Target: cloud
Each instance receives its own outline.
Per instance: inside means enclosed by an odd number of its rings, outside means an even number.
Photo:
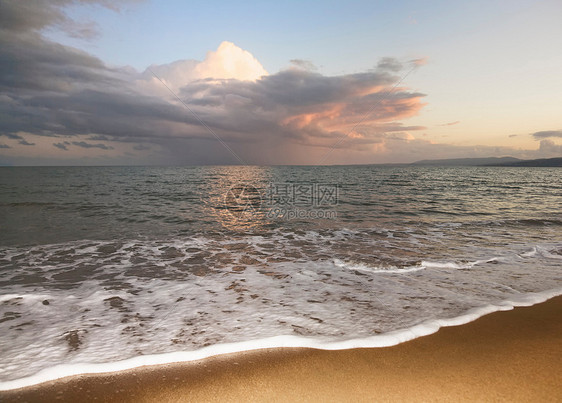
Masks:
[[[377,65],[377,69],[382,70],[387,70],[393,72],[397,72],[401,70],[403,66],[402,65],[397,59],[388,57],[384,57],[379,61]]]
[[[533,133],[534,138],[542,140],[538,149],[517,151],[506,147],[463,147],[417,139],[424,126],[406,124],[405,120],[420,113],[424,105],[424,94],[407,88],[401,78],[415,67],[425,64],[427,59],[416,59],[403,63],[393,58],[381,58],[373,70],[330,77],[319,73],[310,60],[291,59],[293,67],[270,75],[254,55],[230,42],[223,42],[201,60],[178,60],[168,64],[154,65],[142,72],[129,68],[110,67],[92,55],[48,40],[40,32],[54,27],[75,36],[88,37],[96,30],[92,24],[73,21],[63,11],[69,0],[2,1],[0,25],[0,131],[9,144],[1,146],[3,158],[9,157],[11,162],[32,161],[37,152],[44,152],[46,161],[78,161],[86,154],[92,163],[168,163],[175,164],[236,163],[237,159],[216,139],[215,134],[247,163],[262,164],[343,163],[406,162],[418,159],[498,155],[507,155],[535,157],[560,152],[560,147],[546,138],[562,137],[559,131]],[[34,135],[35,147],[30,147],[20,133]],[[109,1],[91,1],[103,7],[115,8]],[[180,98],[181,103],[169,92],[166,85]],[[457,121],[442,124],[446,126],[456,125]]]
[[[204,61],[190,60],[179,60],[172,63],[160,65],[153,65],[144,71],[136,84],[146,95],[160,95],[170,97],[169,91],[163,85],[159,78],[171,89],[175,91],[184,86],[195,81],[204,80],[217,80],[234,79],[244,81],[255,81],[268,74],[259,61],[249,52],[242,49],[230,42],[224,41],[219,46],[217,50],[208,52]]]
[[[77,22],[65,14],[64,7],[78,3],[85,4],[96,4],[106,8],[118,11],[123,4],[132,1],[88,0],[29,0],[25,1],[17,0],[1,0],[0,27],[5,31],[9,31],[21,34],[32,32],[37,32],[47,27],[55,27],[74,37],[91,37],[97,34],[97,26],[92,22]]]
[[[68,151],[67,145],[71,144],[67,142],[63,143],[53,143],[53,146],[62,150],[67,151]]]
[[[4,136],[10,139],[21,140],[24,138],[15,133],[1,133],[0,136]]]
[[[427,57],[423,57],[421,58],[413,59],[409,62],[412,64],[417,67],[423,66],[427,64],[428,63],[428,59]]]
[[[3,0],[1,4],[2,12],[0,15],[0,25],[2,29],[21,33],[39,30],[46,26],[60,24],[64,22],[67,18],[60,8],[66,3],[70,3],[70,1],[60,1],[56,2],[42,1],[31,1]]]
[[[546,139],[540,141],[539,152],[540,156],[545,157],[558,157],[562,156],[562,145],[558,145],[554,143],[554,141]]]
[[[44,23],[36,22],[17,25],[18,35],[8,29],[0,40],[7,46],[1,47],[0,86],[2,93],[0,100],[0,131],[13,139],[21,139],[17,133],[24,132],[39,136],[64,137],[70,141],[52,143],[54,147],[76,155],[70,145],[100,153],[110,150],[126,153],[150,150],[154,158],[163,162],[184,163],[229,163],[237,161],[209,131],[217,135],[248,163],[297,163],[305,156],[320,155],[346,134],[355,139],[351,146],[362,149],[372,144],[379,144],[384,133],[394,131],[419,130],[417,126],[405,126],[399,120],[417,114],[422,107],[423,94],[400,88],[389,91],[399,78],[393,71],[375,71],[337,76],[327,76],[305,69],[290,69],[270,75],[253,55],[229,42],[222,42],[216,51],[209,52],[203,61],[181,60],[167,65],[151,66],[151,70],[140,73],[130,68],[110,68],[100,60],[84,52],[49,41],[36,32]],[[188,108],[176,100],[152,72],[177,94]],[[383,66],[396,70],[390,59],[385,59]],[[55,12],[49,20],[54,21],[61,15]]]
[[[65,92],[84,87],[98,88],[98,84],[115,85],[118,71],[107,68],[100,60],[82,51],[46,40],[39,32],[47,27],[58,26],[72,21],[63,13],[63,7],[78,2],[67,0],[50,1],[44,0],[25,1],[11,0],[0,0],[0,29],[0,87],[2,106],[16,106],[19,96],[25,96],[28,91],[46,91]],[[107,7],[112,6],[107,1],[81,1],[81,3],[97,3]],[[19,116],[24,119],[31,119],[33,115]]]
[[[562,138],[562,130],[552,130],[548,131],[541,131],[530,134],[536,139],[538,140],[540,139],[551,138],[555,137]]]
[[[293,59],[289,61],[293,66],[294,67],[301,69],[311,71],[315,71],[319,69],[309,60],[297,59]]]
[[[401,80],[412,70],[427,63],[424,58],[401,62],[393,58],[381,58],[374,69],[360,73],[331,76],[321,75],[309,60],[291,59],[293,68],[270,74],[254,55],[230,42],[223,42],[201,60],[178,60],[168,64],[154,65],[142,72],[126,67],[111,67],[89,53],[48,40],[42,33],[54,29],[64,31],[67,35],[86,38],[95,34],[96,26],[92,23],[72,20],[64,11],[69,4],[91,4],[117,10],[123,3],[106,0],[38,0],[20,1],[0,0],[0,132],[8,144],[0,145],[3,160],[15,163],[32,163],[40,160],[55,163],[62,161],[101,163],[220,164],[237,162],[237,158],[217,140],[216,135],[247,163],[262,164],[313,164],[323,160],[329,163],[409,162],[417,159],[501,155],[536,158],[560,154],[560,146],[549,139],[562,137],[562,131],[544,131],[531,134],[541,143],[536,150],[517,150],[506,147],[468,147],[437,143],[417,138],[425,126],[408,124],[405,120],[420,113],[425,105],[423,93],[411,90]],[[30,136],[35,143],[28,142],[21,135]],[[166,85],[182,100],[177,100]],[[442,124],[448,127],[459,121]]]
[[[114,148],[106,145],[102,143],[95,144],[87,143],[83,141],[73,141],[72,144],[79,147],[86,148],[98,148],[104,150],[110,150]]]
[[[452,122],[441,124],[438,126],[451,126],[456,125],[460,123],[460,121],[456,121]]]

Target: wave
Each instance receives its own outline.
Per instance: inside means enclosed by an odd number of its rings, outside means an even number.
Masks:
[[[183,351],[151,355],[145,355],[119,361],[103,363],[87,363],[60,365],[42,370],[31,376],[9,381],[0,382],[0,391],[4,391],[26,387],[75,375],[107,373],[129,370],[143,366],[195,361],[219,355],[270,348],[311,348],[325,350],[339,350],[359,348],[378,348],[392,346],[424,336],[436,333],[440,328],[445,327],[462,325],[473,321],[483,316],[494,312],[511,310],[515,307],[530,306],[544,302],[551,298],[562,295],[562,287],[535,293],[522,294],[495,304],[490,304],[471,309],[457,317],[428,320],[412,327],[368,337],[335,341],[328,341],[315,338],[290,335],[283,335],[266,338],[230,343],[218,344],[191,351]]]
[[[45,294],[3,294],[5,295],[0,295],[0,302],[8,301],[13,300],[43,300],[47,297],[49,297],[49,295]]]
[[[211,346],[250,340],[249,345],[260,349],[260,340],[274,340],[273,347],[283,347],[278,335],[302,348],[312,343],[329,348],[343,339],[370,341],[372,347],[398,332],[437,317],[457,317],[472,308],[496,304],[509,298],[547,289],[559,284],[562,244],[555,239],[544,242],[517,242],[475,246],[466,242],[447,247],[418,236],[414,244],[406,232],[394,232],[396,238],[390,241],[385,231],[378,231],[369,238],[364,232],[352,230],[338,232],[317,230],[300,232],[231,237],[210,236],[102,241],[87,240],[29,247],[0,248],[0,281],[5,295],[0,295],[0,316],[7,314],[0,323],[0,330],[9,349],[1,353],[0,385],[34,376],[49,368],[76,368],[84,363],[121,362],[138,355],[167,354],[176,358],[178,349],[192,355]]]
[[[334,264],[337,266],[348,270],[372,273],[407,273],[420,271],[428,268],[445,269],[469,269],[475,266],[486,263],[491,263],[501,261],[500,257],[494,257],[494,258],[479,260],[468,262],[455,262],[447,261],[443,262],[435,261],[427,261],[423,260],[420,264],[401,267],[397,266],[371,266],[364,263],[350,262],[344,262],[338,259],[334,259]]]
[[[501,260],[498,256],[493,258],[473,261],[467,262],[442,262],[422,261],[421,265],[427,268],[439,268],[464,269],[469,269],[480,264],[497,262]]]
[[[519,257],[523,257],[525,258],[530,257],[534,257],[538,255],[544,257],[548,259],[555,259],[562,260],[562,249],[555,249],[549,250],[543,247],[539,246],[535,246],[529,251],[519,254]]]
[[[548,250],[542,247],[538,246],[536,248],[537,252],[543,256],[544,257],[551,259],[555,259],[562,260],[562,251],[561,249],[557,250],[553,249],[554,250]]]
[[[343,268],[348,270],[365,272],[372,273],[406,273],[420,271],[426,268],[422,265],[408,266],[404,267],[392,266],[381,266],[373,267],[363,263],[357,263],[353,262],[347,263],[342,261],[338,259],[334,259],[334,264],[338,267]]]

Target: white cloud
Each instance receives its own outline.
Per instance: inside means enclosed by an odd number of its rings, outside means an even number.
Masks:
[[[137,81],[137,85],[142,92],[148,95],[158,95],[168,97],[170,93],[152,73],[153,72],[176,93],[182,87],[197,80],[216,79],[234,79],[242,81],[254,81],[269,74],[258,60],[249,52],[228,41],[223,41],[216,51],[209,51],[203,61],[191,60],[180,60],[167,64],[150,66],[142,75],[142,79]]]

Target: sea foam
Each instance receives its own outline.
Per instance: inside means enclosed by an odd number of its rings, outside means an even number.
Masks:
[[[239,342],[218,344],[193,351],[180,351],[169,353],[139,356],[121,361],[102,363],[80,363],[68,365],[59,365],[39,371],[34,375],[10,381],[0,382],[0,390],[4,391],[26,387],[71,376],[83,374],[93,374],[117,372],[147,366],[194,361],[220,355],[270,348],[309,348],[325,350],[339,350],[359,348],[378,348],[392,346],[435,333],[442,327],[457,326],[469,323],[483,316],[494,312],[511,310],[515,307],[532,306],[562,294],[562,287],[546,291],[521,295],[494,305],[488,305],[472,309],[454,318],[430,320],[406,329],[402,329],[374,336],[340,341],[324,341],[319,339],[287,335],[283,335]]]

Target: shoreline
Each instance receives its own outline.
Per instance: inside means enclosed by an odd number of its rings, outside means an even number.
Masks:
[[[554,297],[562,295],[562,287],[539,292],[523,294],[496,304],[486,305],[471,309],[458,316],[447,318],[429,320],[410,327],[363,338],[358,338],[339,341],[324,341],[314,338],[291,335],[284,335],[244,341],[211,345],[196,350],[171,352],[150,355],[142,355],[122,360],[102,363],[81,363],[57,365],[40,371],[30,376],[20,378],[10,381],[0,382],[0,392],[36,386],[46,383],[76,376],[100,374],[105,375],[122,372],[144,367],[152,367],[170,364],[193,362],[208,359],[212,357],[230,354],[237,354],[256,350],[298,348],[302,349],[335,350],[348,350],[358,348],[378,348],[389,347],[432,334],[445,327],[464,325],[491,313],[501,311],[511,310],[517,307],[527,307],[542,303]]]
[[[463,325],[443,327],[438,332],[411,340],[391,347],[336,350],[321,350],[306,348],[279,348],[254,350],[209,357],[202,360],[142,367],[112,373],[76,375],[23,388],[0,392],[0,399],[4,401],[97,400],[107,401],[196,400],[324,400],[447,399],[558,400],[562,399],[562,322],[562,295],[536,305],[491,313]]]

